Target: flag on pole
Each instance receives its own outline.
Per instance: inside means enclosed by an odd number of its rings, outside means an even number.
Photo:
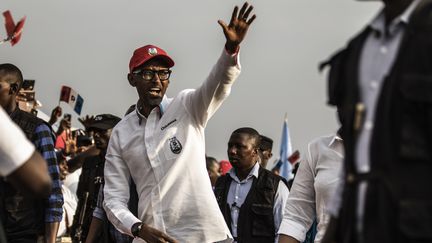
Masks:
[[[283,125],[281,141],[280,152],[280,157],[279,159],[281,163],[280,174],[283,177],[288,180],[292,178],[292,166],[290,162],[289,163],[288,158],[292,153],[292,147],[289,132],[287,121],[287,114],[285,114],[285,117]]]
[[[76,91],[71,88],[67,86],[62,86],[60,94],[60,101],[63,101],[69,104],[74,110],[79,116],[81,113],[82,108],[84,100],[83,99]]]
[[[11,14],[9,10],[6,11],[2,13],[5,19],[5,27],[7,32],[7,36],[4,40],[0,41],[0,45],[1,44],[5,42],[10,41],[11,45],[13,46],[18,43],[21,37],[22,32],[26,18],[25,16],[19,20],[17,24],[15,24]]]

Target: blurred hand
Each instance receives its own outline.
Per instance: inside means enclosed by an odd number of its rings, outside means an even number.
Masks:
[[[58,120],[62,115],[62,108],[59,106],[56,107],[52,110],[51,115],[49,122],[50,125],[52,125],[58,121]]]
[[[89,127],[94,121],[94,118],[96,117],[87,115],[84,117],[78,118],[78,120],[84,127],[87,132]]]
[[[65,149],[65,153],[68,155],[75,155],[77,152],[77,135],[73,133],[72,132],[70,129],[67,129],[66,132]]]
[[[147,225],[143,224],[138,236],[146,241],[146,242],[151,243],[177,243],[179,242],[170,237],[166,234],[158,230]]]

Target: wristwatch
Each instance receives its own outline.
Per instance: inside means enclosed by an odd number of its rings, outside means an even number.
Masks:
[[[140,222],[139,223],[135,223],[133,226],[132,224],[131,231],[132,234],[135,238],[138,237],[138,235],[142,227],[142,223]]]

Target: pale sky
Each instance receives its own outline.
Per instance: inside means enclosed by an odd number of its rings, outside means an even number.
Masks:
[[[128,63],[134,49],[147,44],[155,44],[166,50],[176,62],[167,94],[170,98],[182,89],[195,88],[204,80],[223,49],[225,40],[217,19],[229,21],[234,5],[241,5],[243,1],[213,0],[169,0],[126,0],[122,1],[94,0],[40,0],[36,1],[16,0],[0,0],[0,11],[10,10],[16,21],[23,16],[27,16],[21,42],[11,48],[9,44],[0,45],[0,63],[9,62],[18,66],[23,72],[25,79],[36,79],[36,98],[43,103],[42,111],[48,114],[57,105],[61,85],[70,85],[85,99],[82,115],[108,113],[122,116],[129,106],[137,101],[136,91],[127,82]],[[254,11],[257,16],[241,48],[240,58],[243,71],[233,86],[231,94],[206,127],[206,142],[207,154],[220,160],[227,158],[226,152],[227,142],[232,131],[240,127],[249,126],[274,139],[273,160],[278,157],[283,119],[287,112],[293,149],[299,149],[303,157],[309,141],[319,136],[335,132],[338,128],[334,109],[326,106],[326,73],[318,74],[317,64],[345,45],[346,41],[365,26],[377,13],[381,7],[380,2],[362,2],[351,0],[257,0],[249,2],[255,7]],[[66,104],[62,104],[64,112],[73,112]],[[5,37],[5,30],[0,26],[0,38]],[[73,125],[80,127],[74,113]]]

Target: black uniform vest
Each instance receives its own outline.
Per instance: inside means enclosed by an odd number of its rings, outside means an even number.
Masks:
[[[274,242],[276,233],[275,230],[273,210],[274,204],[274,198],[278,188],[280,177],[267,170],[260,168],[258,179],[254,178],[251,188],[245,200],[240,209],[237,231],[237,243],[265,243]],[[231,227],[231,216],[230,212],[231,205],[227,205],[227,197],[232,178],[227,174],[218,178],[215,187],[215,194],[220,208],[228,226]]]
[[[23,237],[35,236],[44,232],[44,201],[41,199],[36,199],[21,192],[3,179],[0,179],[0,204],[1,218],[7,237],[9,241]],[[46,124],[45,122],[33,115],[20,110],[17,108],[11,115],[11,119],[21,128],[30,141],[34,141],[34,137],[35,128],[42,124]]]
[[[365,174],[357,173],[355,165],[355,148],[358,134],[361,128],[363,113],[357,108],[360,100],[358,81],[358,68],[362,49],[366,39],[372,30],[367,28],[354,38],[345,49],[339,52],[327,63],[332,67],[329,73],[329,104],[338,106],[342,116],[342,136],[345,148],[345,182],[342,207],[339,220],[337,242],[346,243],[354,243],[358,239],[368,243],[432,242],[432,191],[430,176],[432,169],[432,41],[432,0],[423,0],[411,16],[394,63],[390,71],[383,81],[382,89],[377,102],[374,126],[370,147],[370,161],[371,171]],[[368,181],[363,224],[363,233],[359,237],[355,231],[358,184],[362,181]]]

